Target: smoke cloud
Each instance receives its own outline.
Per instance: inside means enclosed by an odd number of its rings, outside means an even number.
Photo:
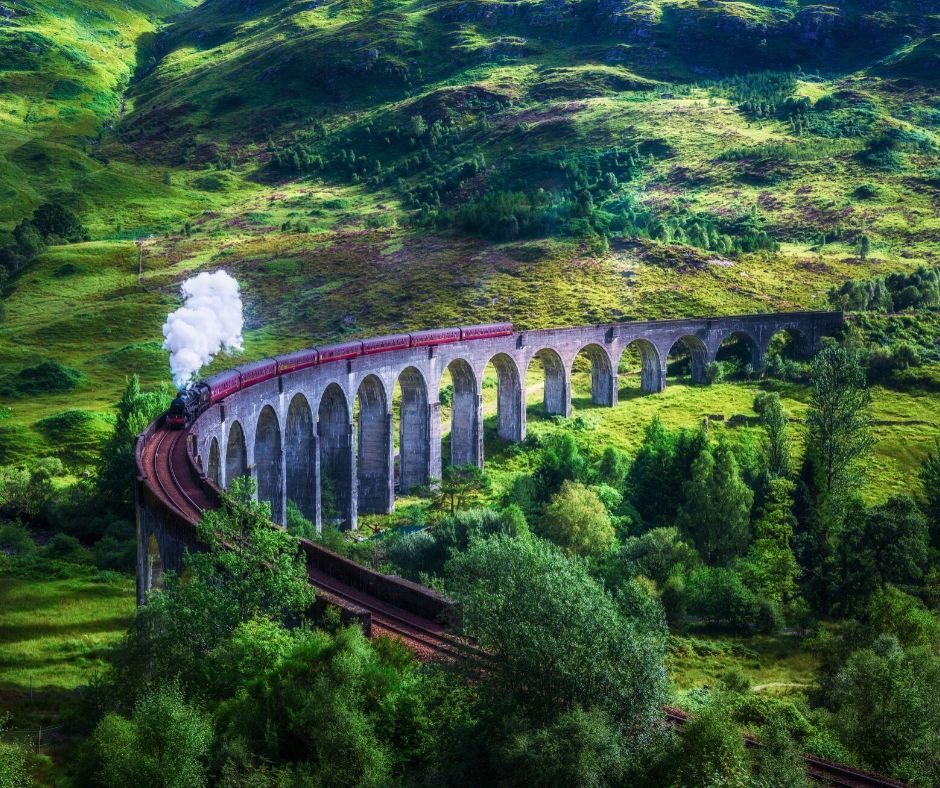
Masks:
[[[175,384],[181,388],[188,384],[203,366],[207,365],[220,352],[241,352],[242,346],[243,311],[238,281],[222,270],[212,273],[204,272],[185,281],[181,288],[183,306],[168,316],[163,328],[164,341],[163,348],[170,352],[170,367]]]

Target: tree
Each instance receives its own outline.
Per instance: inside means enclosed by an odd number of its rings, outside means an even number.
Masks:
[[[940,550],[940,438],[937,438],[934,451],[930,452],[922,467],[920,475],[922,486],[922,507],[927,520],[930,533],[931,543],[934,549]]]
[[[100,782],[109,788],[120,788],[131,785],[159,788],[195,788],[206,785],[207,758],[213,739],[212,723],[200,709],[186,702],[178,686],[172,684],[148,692],[138,701],[130,719],[111,713],[98,724],[91,739]]]
[[[434,509],[445,510],[452,516],[460,509],[472,506],[490,487],[490,479],[484,472],[482,468],[472,465],[453,465],[445,468],[441,482],[431,482],[431,489],[434,499],[432,505]]]
[[[675,571],[686,573],[700,560],[694,549],[682,539],[677,528],[657,528],[635,537],[630,537],[624,541],[620,553],[620,560],[630,574],[648,577],[662,586]]]
[[[165,385],[153,391],[146,392],[141,389],[139,378],[136,374],[126,380],[121,398],[117,405],[117,416],[114,430],[102,451],[97,470],[96,481],[99,496],[105,508],[112,512],[131,520],[134,515],[134,496],[133,483],[135,471],[134,450],[135,439],[154,418],[169,407],[172,396],[171,390]]]
[[[572,435],[567,431],[553,435],[547,442],[542,452],[539,464],[534,474],[535,481],[539,496],[542,501],[548,501],[559,489],[564,481],[575,481],[580,479],[584,471],[586,464]]]
[[[795,489],[795,483],[780,477],[771,479],[767,496],[759,517],[754,525],[755,539],[739,567],[746,583],[757,595],[780,604],[789,600],[794,593],[795,583],[800,571],[791,544],[793,538],[795,519],[792,514],[792,495]]]
[[[940,660],[935,653],[921,649],[907,653],[893,636],[879,637],[872,646],[852,653],[836,676],[832,693],[833,723],[846,745],[859,756],[864,764],[878,771],[896,773],[903,770],[923,784],[931,784],[929,775],[940,776],[940,701]],[[917,768],[921,775],[910,774]]]
[[[238,694],[219,708],[219,737],[229,744],[226,771],[248,778],[262,761],[295,764],[295,777],[282,784],[336,786],[379,786],[399,783],[405,775],[420,773],[423,760],[430,757],[431,723],[425,700],[425,691],[415,660],[400,646],[387,640],[370,643],[358,626],[344,627],[332,634],[322,630],[281,631],[276,649],[270,649],[270,624],[240,629],[242,641],[238,651],[248,656]]]
[[[172,573],[164,573],[164,590],[152,593],[147,605],[140,608],[131,631],[116,658],[118,689],[132,696],[143,682],[177,681],[184,691],[216,688],[223,675],[216,650],[242,622],[261,617],[280,622],[301,617],[313,602],[313,593],[296,539],[270,523],[270,507],[253,500],[254,482],[249,477],[234,481],[230,494],[224,495],[221,508],[205,513],[198,527],[199,541],[208,548],[204,551],[187,553],[184,559],[185,579]]]
[[[689,535],[706,562],[726,566],[743,553],[750,539],[750,512],[753,501],[753,493],[742,480],[732,446],[726,441],[721,441],[713,450],[703,450],[693,464],[691,478],[684,487],[685,502],[679,514],[679,523],[685,533]]]
[[[60,239],[69,242],[87,241],[90,237],[86,228],[81,223],[76,214],[64,206],[54,203],[45,203],[34,211],[31,222],[46,241]]]
[[[743,788],[748,785],[749,769],[742,735],[732,720],[723,698],[718,697],[696,712],[680,731],[681,743],[676,761],[679,765],[673,785],[682,788],[712,788],[719,786],[730,788]]]
[[[873,444],[867,411],[871,398],[857,354],[837,345],[829,345],[818,354],[813,363],[813,388],[807,419],[807,455],[811,468],[818,506],[824,521],[837,528],[846,509],[850,498],[861,484],[864,476],[861,462]]]
[[[611,596],[590,576],[582,560],[566,558],[560,550],[542,539],[520,540],[499,536],[472,542],[468,550],[453,557],[447,566],[448,586],[463,604],[465,629],[490,656],[481,680],[484,706],[512,711],[535,721],[551,720],[564,709],[603,708],[620,728],[639,732],[651,726],[665,697],[664,632],[649,630],[621,613]]]
[[[759,413],[766,437],[765,448],[768,469],[771,474],[780,477],[789,476],[792,470],[791,453],[791,441],[788,429],[788,419],[778,394],[774,392],[769,394],[763,393],[758,395],[754,402],[754,409]]]
[[[786,725],[785,718],[780,714],[774,714],[763,728],[761,735],[761,745],[756,754],[757,777],[755,788],[809,788],[812,784]]]
[[[913,500],[906,496],[896,496],[868,511],[866,519],[864,549],[870,551],[881,585],[889,583],[900,584],[913,584],[922,581],[929,562],[929,532],[926,521]]]
[[[592,489],[578,482],[565,481],[545,509],[540,530],[542,535],[554,542],[570,553],[587,556],[602,554],[610,548],[615,539],[615,532],[605,505]]]

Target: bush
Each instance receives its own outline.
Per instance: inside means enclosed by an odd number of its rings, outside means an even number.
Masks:
[[[197,788],[206,784],[206,764],[213,737],[211,721],[199,709],[187,703],[178,687],[171,685],[147,692],[137,703],[130,719],[111,713],[99,723],[92,737],[93,758],[97,765],[97,776],[103,785],[115,788],[131,785],[159,788]]]
[[[687,581],[687,586],[690,612],[713,622],[724,623],[737,628],[744,628],[750,623],[754,622],[760,612],[758,600],[745,585],[740,575],[735,571],[720,567],[699,567],[691,572]]]
[[[564,481],[559,491],[545,509],[540,528],[540,533],[570,553],[581,555],[600,555],[610,548],[615,540],[615,532],[604,503],[594,490],[578,482]]]

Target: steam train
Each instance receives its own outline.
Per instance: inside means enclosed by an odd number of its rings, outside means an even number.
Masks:
[[[447,344],[455,342],[502,337],[513,333],[512,323],[490,324],[429,330],[408,334],[397,334],[312,348],[254,362],[225,371],[180,391],[171,404],[166,422],[171,429],[183,429],[209,407],[237,391],[287,373],[328,363],[386,352]]]

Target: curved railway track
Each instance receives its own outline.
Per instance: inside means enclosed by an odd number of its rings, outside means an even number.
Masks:
[[[148,487],[176,517],[185,521],[195,528],[203,512],[217,506],[217,501],[205,491],[204,480],[195,467],[187,449],[188,431],[170,429],[160,424],[143,440],[138,455],[139,471],[149,483]],[[472,653],[471,647],[451,635],[438,623],[407,612],[333,578],[321,570],[308,565],[308,576],[312,584],[342,606],[367,611],[370,615],[374,633],[398,637],[423,658],[447,657],[458,658]]]
[[[203,512],[217,506],[217,501],[206,490],[204,477],[196,467],[188,451],[188,430],[170,430],[160,423],[152,430],[144,434],[137,452],[138,470],[150,490],[172,514],[195,528]],[[309,581],[330,600],[355,611],[367,611],[371,618],[373,635],[386,635],[399,638],[422,659],[484,659],[485,655],[476,647],[448,633],[440,623],[418,616],[352,587],[308,563]],[[819,783],[848,788],[904,788],[905,783],[810,755],[802,755],[808,774]],[[689,714],[667,706],[665,713],[667,723],[680,727],[689,720]],[[760,741],[746,734],[745,741],[748,746],[761,747]]]

